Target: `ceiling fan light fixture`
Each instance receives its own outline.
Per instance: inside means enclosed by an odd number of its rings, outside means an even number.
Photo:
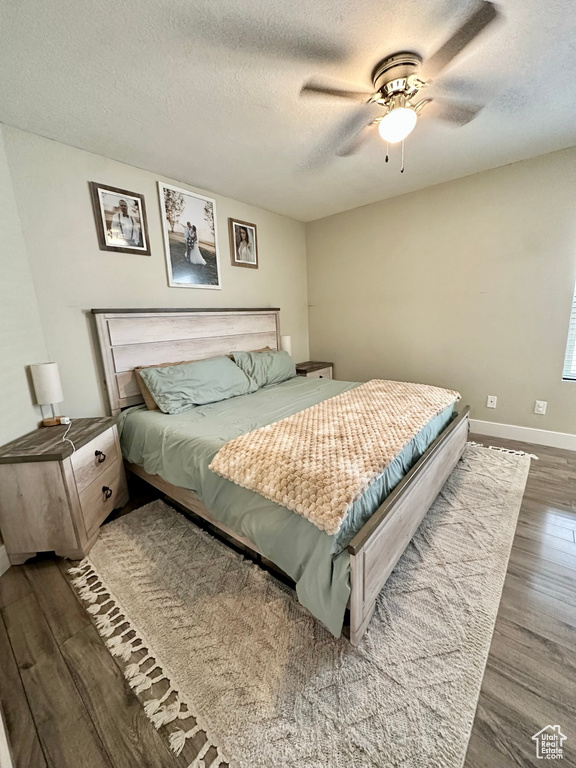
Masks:
[[[397,143],[404,140],[413,130],[417,121],[417,114],[413,109],[406,107],[396,107],[386,114],[379,123],[378,129],[382,139],[390,143]]]

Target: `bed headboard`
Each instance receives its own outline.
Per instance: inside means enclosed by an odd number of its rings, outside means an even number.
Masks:
[[[257,309],[93,309],[102,358],[107,398],[112,415],[117,415],[123,408],[144,402],[134,375],[134,367],[189,360],[197,360],[241,350],[253,351],[267,346],[275,350],[280,349],[279,308]]]

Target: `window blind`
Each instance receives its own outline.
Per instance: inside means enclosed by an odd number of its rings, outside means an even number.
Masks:
[[[571,312],[568,338],[564,363],[563,376],[563,380],[576,380],[576,287],[575,289]]]

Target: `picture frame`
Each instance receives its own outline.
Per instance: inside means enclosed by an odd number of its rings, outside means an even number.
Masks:
[[[169,287],[188,288],[217,289],[222,288],[217,233],[216,205],[214,200],[203,195],[158,181],[159,199],[167,269],[168,283]]]
[[[99,248],[104,251],[145,255],[151,256],[145,201],[142,194],[95,182],[89,182],[90,191],[95,219]]]
[[[258,269],[257,225],[232,218],[228,218],[231,262],[232,266],[248,268],[254,269]]]

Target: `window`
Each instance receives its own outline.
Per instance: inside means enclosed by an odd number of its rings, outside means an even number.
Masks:
[[[576,380],[576,287],[571,311],[569,331],[566,351],[564,364],[563,375],[563,380]]]

